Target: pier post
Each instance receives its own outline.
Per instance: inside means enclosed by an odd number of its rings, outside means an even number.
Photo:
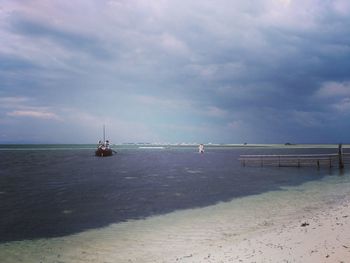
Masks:
[[[278,167],[281,167],[280,156],[278,156]]]
[[[344,168],[343,155],[342,144],[339,144],[338,147],[338,151],[339,165],[339,169],[343,169]]]

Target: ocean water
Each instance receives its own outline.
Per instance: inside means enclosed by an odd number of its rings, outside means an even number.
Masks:
[[[335,153],[335,148],[233,147],[206,147],[206,154],[198,154],[196,147],[166,147],[161,149],[139,148],[135,146],[120,146],[114,148],[118,153],[111,157],[102,158],[94,157],[94,145],[20,145],[0,147],[0,262],[5,263],[25,262],[29,263],[40,262],[162,262],[166,259],[173,259],[166,262],[176,262],[180,249],[184,256],[199,250],[212,239],[226,238],[225,232],[238,238],[280,222],[286,222],[297,214],[302,216],[322,206],[339,202],[350,196],[350,174],[347,167],[342,172],[337,169],[309,167],[302,168],[254,167],[241,167],[238,158],[240,154],[290,154]]]
[[[95,157],[93,145],[16,145],[14,146],[0,146],[0,243],[45,238],[60,237],[107,226],[111,224],[163,214],[185,209],[204,207],[246,196],[256,195],[290,186],[297,186],[309,181],[317,181],[326,176],[339,176],[338,169],[316,168],[241,167],[238,158],[240,154],[273,154],[334,153],[336,149],[245,148],[229,147],[207,147],[205,154],[198,154],[196,147],[166,147],[162,149],[139,148],[135,146],[115,147],[118,153],[111,157],[101,158]]]

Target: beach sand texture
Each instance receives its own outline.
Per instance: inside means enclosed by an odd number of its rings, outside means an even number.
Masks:
[[[57,263],[96,262],[100,263],[125,262],[350,262],[350,201],[350,180],[347,176],[330,176],[319,181],[309,182],[297,187],[291,187],[258,195],[241,198],[207,207],[186,210],[112,225],[104,228],[91,230],[74,235],[57,238],[19,241],[0,244],[0,257],[2,263],[26,262],[53,262]]]

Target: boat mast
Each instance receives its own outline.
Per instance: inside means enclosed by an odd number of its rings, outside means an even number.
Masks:
[[[105,125],[103,125],[103,142],[105,142]]]

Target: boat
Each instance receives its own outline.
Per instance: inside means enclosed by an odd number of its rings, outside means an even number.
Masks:
[[[103,126],[103,141],[100,140],[98,144],[98,146],[95,152],[95,155],[101,157],[111,156],[113,155],[113,151],[110,147],[110,144],[108,140],[105,140],[105,126]]]
[[[104,147],[103,145],[102,147],[98,147],[96,151],[95,150],[95,155],[101,157],[112,156],[113,154],[113,153],[112,149]]]

